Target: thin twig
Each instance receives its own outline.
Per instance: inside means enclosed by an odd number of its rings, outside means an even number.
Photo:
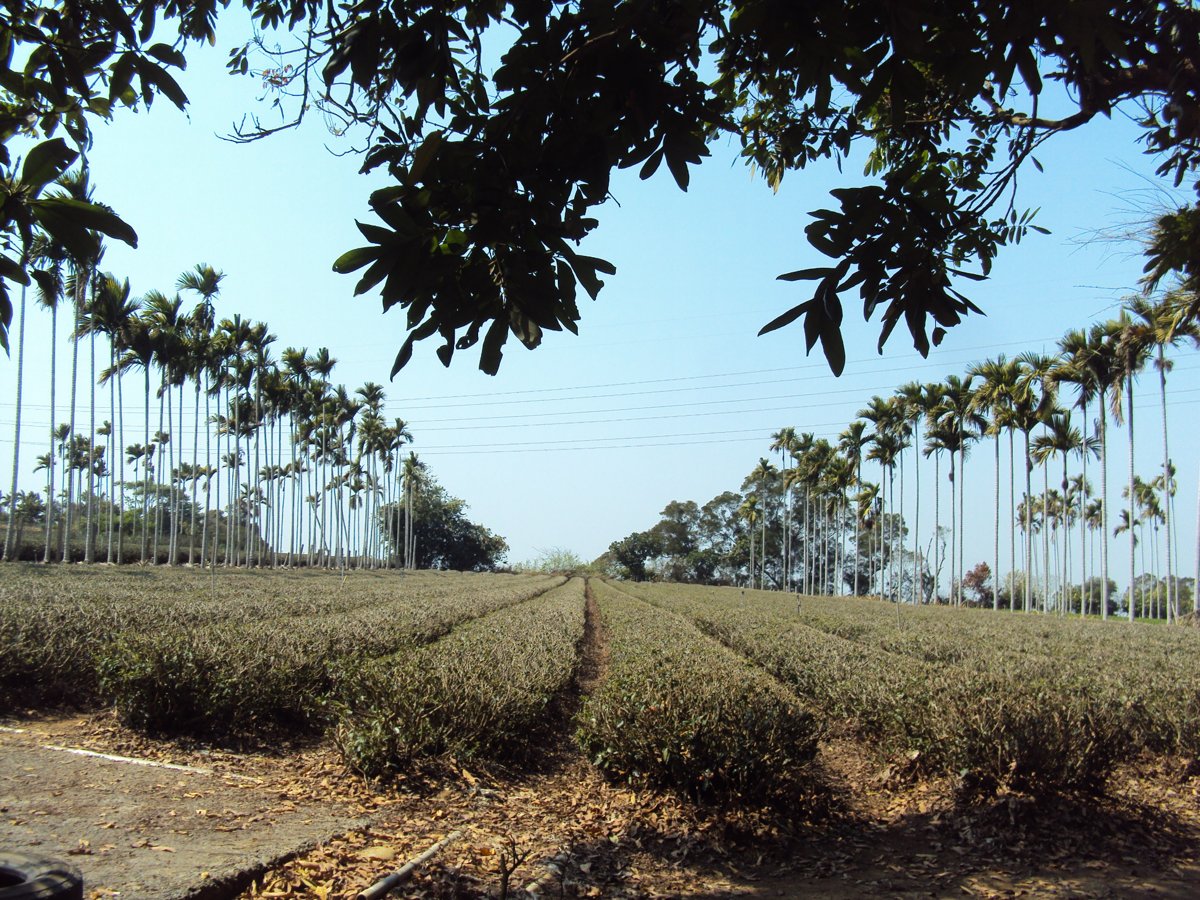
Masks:
[[[412,859],[397,871],[377,882],[357,895],[357,900],[378,900],[409,878],[418,867],[426,862],[446,846],[461,837],[462,833],[456,830],[431,846],[418,856]]]

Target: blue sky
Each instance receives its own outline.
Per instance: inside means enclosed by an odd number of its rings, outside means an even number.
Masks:
[[[718,146],[682,194],[664,169],[645,184],[623,172],[584,252],[610,259],[619,267],[595,303],[583,298],[581,335],[548,334],[542,348],[530,353],[511,340],[498,377],[478,373],[474,352],[460,353],[448,371],[434,358],[434,344],[419,346],[411,365],[389,384],[390,363],[405,335],[401,313],[382,314],[377,296],[352,297],[354,278],[332,273],[332,259],[361,242],[353,219],[368,217],[366,197],[380,182],[357,174],[358,158],[334,156],[349,143],[328,133],[315,113],[303,128],[243,147],[219,140],[245,112],[273,115],[258,80],[225,76],[222,63],[235,37],[227,31],[214,48],[191,54],[181,82],[194,101],[186,117],[166,103],[98,128],[91,158],[98,195],[138,229],[140,249],[111,245],[104,267],[131,280],[134,293],[171,289],[179,273],[204,260],[227,273],[217,313],[265,320],[278,338],[275,348],[327,346],[339,362],[333,377],[352,389],[370,380],[385,384],[388,416],[409,420],[417,451],[444,485],[471,505],[471,515],[508,539],[513,562],[558,546],[592,559],[617,538],[652,525],[667,501],[710,497],[738,486],[783,425],[833,438],[871,398],[911,379],[936,380],[999,352],[1050,351],[1063,331],[1115,314],[1120,298],[1135,291],[1141,265],[1136,243],[1094,239],[1094,233],[1127,230],[1164,202],[1128,123],[1119,118],[1055,140],[1039,156],[1047,171],[1023,173],[1017,205],[1042,208],[1038,221],[1053,231],[1000,254],[993,279],[967,291],[989,315],[967,319],[925,361],[898,328],[881,357],[874,352],[879,330],[848,303],[846,375],[834,379],[820,354],[806,358],[799,326],[756,338],[761,325],[802,299],[805,286],[776,282],[776,274],[820,263],[803,239],[806,211],[826,205],[828,188],[860,178],[853,166],[841,177],[831,165],[789,175],[778,195],[750,175],[731,146]],[[1180,469],[1179,533],[1187,573],[1195,546],[1196,430],[1187,424],[1200,402],[1200,365],[1188,349],[1171,375],[1174,456]],[[48,428],[48,315],[30,305],[22,469],[30,471]],[[990,557],[991,450],[980,446],[969,464],[970,507],[988,510],[984,523],[968,532],[967,563]],[[1149,477],[1161,456],[1156,379],[1148,372],[1139,383],[1140,472]],[[0,360],[0,468],[10,466],[16,363]],[[1124,434],[1113,431],[1109,486],[1116,503],[1125,467]],[[65,420],[66,368],[60,365],[58,420]]]

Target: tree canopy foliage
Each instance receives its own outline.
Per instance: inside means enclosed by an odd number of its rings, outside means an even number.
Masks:
[[[647,179],[663,166],[683,190],[712,143],[732,134],[746,162],[771,185],[819,160],[867,159],[863,179],[832,191],[829,207],[811,212],[804,239],[828,261],[778,276],[812,285],[763,332],[801,320],[808,350],[819,343],[835,372],[845,364],[840,328],[844,303],[856,295],[866,317],[881,316],[880,348],[902,321],[922,354],[975,307],[959,286],[986,277],[998,250],[1035,228],[1032,213],[1015,207],[1016,177],[1046,139],[1122,108],[1138,118],[1145,150],[1158,158],[1160,173],[1195,186],[1200,149],[1200,12],[1190,0],[1045,0],[1036,4],[986,0],[813,0],[409,0],[324,3],[317,0],[242,0],[257,29],[290,31],[297,55],[266,69],[252,67],[264,43],[252,39],[229,56],[231,71],[255,74],[293,103],[296,123],[314,106],[343,126],[366,129],[363,171],[384,170],[394,182],[369,196],[373,219],[358,225],[367,243],[335,260],[338,272],[359,272],[357,294],[380,288],[384,309],[402,308],[410,333],[396,357],[394,372],[407,363],[415,342],[437,336],[441,361],[479,343],[481,369],[496,372],[509,333],[532,348],[547,331],[576,330],[578,288],[594,299],[615,266],[581,252],[618,169],[634,167]],[[61,128],[79,148],[88,142],[88,117],[107,117],[115,105],[149,105],[160,94],[181,108],[188,101],[169,70],[182,67],[187,43],[213,40],[216,18],[233,0],[58,0],[41,5],[9,0],[0,41],[0,136],[42,138],[19,168],[5,145],[0,151],[4,280],[27,280],[22,250],[35,226],[65,238],[84,227],[134,241],[129,226],[93,207],[48,208],[39,193],[75,152],[53,135]],[[1196,288],[1200,204],[1166,213],[1153,227],[1146,276],[1152,282],[1177,275]],[[0,298],[1,338],[11,320],[11,303]],[[250,141],[271,132],[252,123],[240,136]]]
[[[504,538],[469,520],[466,515],[468,506],[464,501],[449,494],[427,471],[414,488],[411,512],[415,537],[414,568],[462,571],[492,571],[503,563],[509,548]],[[381,525],[387,529],[391,546],[398,549],[403,543],[404,514],[402,504],[388,504],[380,510],[378,516]]]

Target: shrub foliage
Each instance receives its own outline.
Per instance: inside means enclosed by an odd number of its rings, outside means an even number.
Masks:
[[[614,777],[678,788],[691,795],[758,802],[786,795],[815,753],[820,730],[817,719],[768,674],[702,634],[685,618],[641,601],[608,584],[593,580],[592,585],[610,641],[610,663],[607,678],[586,702],[579,716],[578,742],[595,764]]]
[[[337,741],[350,766],[368,776],[384,776],[405,770],[417,758],[450,754],[460,759],[521,757],[544,728],[552,700],[568,686],[577,668],[578,649],[584,633],[584,579],[578,578],[531,600],[493,612],[454,630],[438,641],[424,646],[409,646],[389,656],[345,669],[337,694]]]

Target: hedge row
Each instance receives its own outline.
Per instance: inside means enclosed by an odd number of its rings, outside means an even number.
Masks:
[[[548,722],[550,702],[568,687],[576,671],[585,622],[584,581],[577,578],[532,600],[494,612],[457,628],[433,644],[412,647],[343,672],[337,691],[337,742],[349,764],[363,774],[377,778],[405,770],[415,759],[445,755],[465,759],[481,757],[495,759],[519,757],[532,746]]]
[[[798,616],[793,603],[771,609],[756,596],[744,598],[737,592],[653,585],[636,587],[639,596],[692,619],[701,629],[761,665],[830,718],[849,720],[868,743],[886,756],[911,758],[928,771],[960,774],[972,782],[990,786],[1007,783],[1036,793],[1099,785],[1128,750],[1126,710],[1112,703],[1106,690],[1068,670],[1049,670],[1016,657],[997,656],[977,665],[935,664],[834,635],[805,624],[809,604]]]
[[[607,677],[585,703],[578,720],[577,741],[595,764],[614,777],[678,788],[693,796],[760,801],[786,796],[816,752],[820,729],[814,716],[772,678],[700,632],[683,617],[653,607],[603,582],[591,581],[609,639],[610,659]]]
[[[326,716],[321,700],[330,690],[334,668],[346,657],[385,655],[405,643],[433,640],[459,623],[528,598],[562,582],[561,578],[438,574],[354,573],[344,579],[325,574],[218,573],[215,594],[208,574],[177,570],[130,575],[90,571],[86,581],[34,575],[6,580],[0,598],[0,707],[22,702],[113,702],[128,723],[147,730],[215,737],[252,734],[278,727],[316,728]]]
[[[875,601],[847,598],[805,598],[801,620],[807,625],[882,650],[936,664],[955,664],[971,669],[1013,669],[1030,672],[1038,680],[1059,685],[1062,692],[1072,691],[1082,682],[1089,694],[1124,713],[1127,749],[1200,755],[1200,633],[1195,629],[1084,620],[1054,616],[939,607],[902,608],[898,616],[895,607]],[[755,595],[755,605],[780,615],[794,617],[794,604],[773,595]]]

